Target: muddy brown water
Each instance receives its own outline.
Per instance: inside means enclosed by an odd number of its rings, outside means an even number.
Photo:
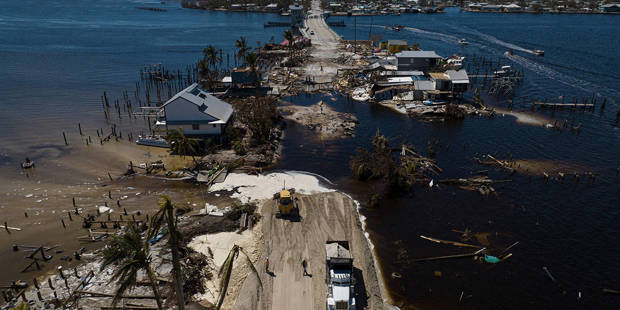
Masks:
[[[122,177],[131,159],[137,166],[141,161],[161,159],[168,160],[164,150],[141,147],[122,141],[89,147],[83,146],[58,146],[44,145],[32,148],[32,157],[36,162],[36,169],[22,170],[15,164],[1,166],[2,176],[0,180],[2,220],[7,222],[8,226],[22,228],[21,232],[12,230],[9,235],[3,228],[0,243],[0,264],[4,266],[0,281],[5,284],[20,279],[31,283],[33,278],[51,272],[59,265],[69,267],[76,263],[73,253],[82,248],[88,251],[101,247],[104,242],[81,242],[78,237],[88,235],[88,231],[82,227],[82,216],[89,214],[96,215],[98,207],[109,206],[112,211],[110,215],[111,220],[132,220],[132,215],[138,220],[146,220],[146,214],[154,214],[161,195],[169,195],[178,207],[202,208],[207,197],[203,188],[197,185],[181,181],[169,181],[140,176]],[[49,246],[59,246],[45,254],[54,256],[50,261],[40,261],[41,270],[37,270],[34,265],[25,272],[21,271],[32,261],[24,257],[31,253],[26,246]],[[106,231],[98,223],[90,227],[95,231]],[[73,197],[80,214],[74,214]],[[107,214],[102,214],[97,220],[107,220]],[[13,245],[18,245],[19,251],[13,251]],[[108,231],[115,231],[109,223]],[[108,172],[113,178],[113,182],[109,180]],[[62,220],[67,227],[63,229]],[[129,215],[124,215],[125,209]]]

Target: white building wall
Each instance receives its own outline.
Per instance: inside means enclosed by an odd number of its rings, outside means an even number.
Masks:
[[[189,135],[218,135],[222,133],[222,128],[220,124],[199,124],[199,130],[193,130],[192,124],[172,124],[167,126],[169,130],[178,130],[182,129],[184,134]]]

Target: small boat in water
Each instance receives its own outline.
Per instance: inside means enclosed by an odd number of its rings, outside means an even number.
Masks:
[[[501,67],[501,70],[497,71],[494,71],[494,76],[497,77],[502,77],[514,75],[515,72],[513,70],[511,66],[507,65]]]
[[[534,52],[533,53],[538,56],[544,56],[544,50],[536,49],[532,51]]]
[[[465,38],[461,38],[458,43],[461,45],[467,45],[468,43]]]
[[[458,69],[462,68],[465,57],[460,56],[456,55],[454,55],[452,56],[446,60],[446,63],[450,66],[458,70]]]
[[[166,140],[161,136],[156,135],[154,136],[151,135],[141,136],[142,135],[138,136],[138,140],[136,142],[137,144],[142,145],[157,147],[169,148],[170,146]]]
[[[32,162],[29,158],[26,158],[24,162],[21,163],[21,168],[26,169],[33,168],[35,164],[33,160]]]

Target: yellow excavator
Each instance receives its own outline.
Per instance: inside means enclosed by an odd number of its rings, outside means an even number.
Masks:
[[[276,218],[280,218],[284,216],[289,217],[298,217],[299,215],[298,199],[292,197],[293,192],[285,189],[274,195],[275,201],[275,212]]]

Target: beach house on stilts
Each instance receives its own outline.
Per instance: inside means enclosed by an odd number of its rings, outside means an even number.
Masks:
[[[224,131],[227,125],[232,121],[233,109],[231,105],[208,93],[200,89],[196,82],[170,98],[161,108],[160,115],[164,116],[157,123],[160,127],[164,127],[166,131],[175,130],[183,131],[184,135],[189,137],[202,139],[206,141],[210,138],[212,142],[221,143],[224,138]]]

